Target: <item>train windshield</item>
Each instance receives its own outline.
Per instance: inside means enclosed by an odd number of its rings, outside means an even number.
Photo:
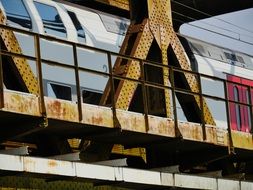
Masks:
[[[44,27],[44,32],[50,35],[57,36],[62,38],[66,38],[66,29],[60,17],[56,8],[52,6],[37,2],[34,2],[35,5],[42,19],[42,20]]]
[[[30,17],[26,9],[22,0],[0,0],[5,10],[5,11],[7,18],[7,23],[13,26],[22,27],[30,29],[32,28],[32,25]]]
[[[82,43],[85,43],[86,41],[84,29],[82,28],[81,24],[78,19],[75,13],[70,11],[67,11],[76,29],[78,37],[78,41]]]

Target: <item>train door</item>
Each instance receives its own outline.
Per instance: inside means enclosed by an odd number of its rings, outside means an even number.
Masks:
[[[245,104],[249,104],[249,99],[250,94],[251,96],[253,95],[253,91],[249,92],[248,87],[249,86],[253,87],[253,81],[252,81],[245,79],[241,79],[243,78],[231,75],[227,75],[227,80],[230,81],[227,86],[228,88],[228,97],[231,102],[229,102],[230,120],[231,129],[233,130],[245,132],[250,132],[251,126],[251,120],[250,107],[247,105],[242,105]],[[239,103],[243,103],[244,104],[239,104]]]

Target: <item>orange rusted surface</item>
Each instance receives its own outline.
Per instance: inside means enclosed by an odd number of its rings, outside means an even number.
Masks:
[[[216,128],[211,126],[209,127],[210,126],[205,126],[206,132],[206,142],[213,143],[213,144],[217,144],[217,132]]]
[[[86,104],[82,104],[82,121],[79,121],[79,117],[78,108],[76,102],[72,102],[53,98],[45,97],[45,103],[47,115],[48,118],[71,122],[78,122],[85,124],[96,126],[112,128],[114,127],[113,118],[113,113],[111,108],[101,106]],[[116,114],[117,119],[122,130],[144,133],[148,135],[149,134],[174,138],[175,136],[175,129],[174,120],[166,118],[148,115],[148,128],[146,125],[144,114],[117,109]],[[196,123],[186,122],[179,122],[178,127],[183,139],[214,144],[225,146],[229,146],[228,133],[226,129],[220,129],[214,126],[206,125],[206,140],[203,139],[203,134],[201,125]],[[36,96],[31,94],[4,90],[4,107],[1,111],[5,111],[30,115],[40,116],[39,98]],[[234,147],[253,150],[253,143],[252,136],[248,133],[233,131],[232,134]]]
[[[146,133],[145,121],[144,116],[143,114],[126,111],[117,109],[116,112],[117,118],[119,122],[122,129],[125,130],[139,132]]]
[[[204,142],[219,145],[223,146],[227,146],[229,145],[228,138],[228,133],[226,129],[219,129],[214,126],[210,125],[206,125],[205,128],[206,134],[206,138],[204,141],[203,136],[202,126],[201,125],[197,123],[185,122],[179,122],[179,127],[178,125],[181,134],[184,140],[185,139],[190,140]]]
[[[4,108],[1,110],[12,112],[24,114],[29,115],[38,116],[40,115],[39,106],[39,101],[37,96],[31,94],[18,92],[14,91],[5,90],[4,93]]]
[[[153,116],[149,115],[148,118],[149,127],[148,128],[148,133],[151,134],[166,136],[171,137],[175,137],[175,132],[174,121],[168,118],[165,118]]]
[[[228,138],[228,133],[226,129],[220,129],[214,126],[212,126],[206,125],[206,142],[215,144],[224,146],[228,146],[229,145]]]
[[[48,98],[50,97],[45,97],[45,103],[47,115],[48,118],[58,119],[63,120],[75,122],[77,122],[79,117],[78,116],[78,111],[77,104],[74,102],[67,101],[58,99]]]
[[[113,128],[113,116],[112,111],[111,109],[106,107],[98,106],[87,104],[82,104],[82,106],[83,118],[82,123],[87,124],[106,127]]]
[[[225,129],[217,129],[217,144],[219,145],[230,146],[228,131]]]
[[[54,160],[48,160],[48,165],[51,169],[51,167],[55,167],[58,166],[57,162]]]
[[[29,159],[29,157],[26,158],[28,159],[24,159],[23,162],[24,166],[24,170],[25,172],[34,171],[36,167],[36,163],[33,159]]]
[[[181,134],[184,140],[185,139],[199,141],[203,141],[203,137],[202,128],[199,124],[195,123],[187,122],[179,122],[179,127],[178,125]]]
[[[50,159],[36,158],[30,157],[26,157],[24,158],[23,159],[23,167],[25,172],[37,173],[44,174],[56,174],[56,175],[62,172],[63,173],[67,174],[65,175],[73,176],[75,175],[73,169],[73,164],[72,162],[62,161]]]
[[[232,137],[233,145],[235,148],[240,148],[249,150],[253,150],[253,139],[252,134],[244,132],[236,131],[232,131],[231,133]]]

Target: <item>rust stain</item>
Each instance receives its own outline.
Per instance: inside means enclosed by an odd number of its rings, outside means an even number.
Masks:
[[[62,109],[63,115],[67,115],[67,112],[66,107],[63,107],[63,111]]]
[[[171,119],[159,117],[153,116],[148,116],[148,121],[149,125],[148,129],[149,129],[148,133],[153,134],[164,136],[175,137],[175,132],[174,121],[171,120]]]
[[[207,127],[206,125],[206,137],[207,137],[206,141],[214,144],[217,144],[217,133],[216,128],[211,127]]]
[[[186,139],[198,141],[203,141],[203,135],[201,126],[199,124],[187,122],[179,122],[179,129],[184,139]]]
[[[39,98],[35,96],[30,94],[18,92],[6,91],[4,93],[5,100],[4,101],[4,108],[3,110],[11,111],[12,112],[16,112],[24,114],[33,115],[40,115],[38,99]]]
[[[77,106],[75,102],[65,101],[66,100],[55,99],[47,97],[45,97],[45,101],[48,118],[52,118],[64,120],[71,121],[75,122],[78,121],[78,113]]]
[[[55,102],[54,100],[51,108],[51,110],[57,114],[57,113],[60,114],[61,107],[61,103],[60,102],[56,100]]]
[[[146,133],[145,121],[144,116],[145,115],[137,113],[121,110],[117,110],[117,115],[116,113],[119,122],[122,129],[132,131],[141,132]]]
[[[112,128],[113,126],[113,117],[112,110],[109,108],[100,106],[96,106],[87,104],[83,104],[82,106],[83,114],[83,119],[82,123],[93,125],[95,125],[99,126]]]
[[[103,118],[100,116],[97,117],[93,116],[92,117],[92,124],[98,124],[98,125],[103,123]]]
[[[36,162],[34,160],[27,158],[25,158],[24,161],[24,171],[26,171],[30,172],[35,170]]]
[[[48,164],[49,168],[57,167],[58,166],[57,162],[53,160],[49,160],[47,166]]]

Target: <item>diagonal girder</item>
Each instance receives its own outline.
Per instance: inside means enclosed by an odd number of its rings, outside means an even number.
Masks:
[[[162,53],[162,65],[168,65],[168,58],[167,51],[169,46],[171,46],[179,63],[179,67],[182,69],[191,71],[189,60],[172,26],[172,21],[170,1],[164,0],[147,0],[148,6],[148,18],[143,20],[142,24],[134,24],[130,26],[124,42],[120,53],[125,54],[142,59],[146,59],[153,41],[156,41]],[[129,109],[130,104],[133,98],[134,93],[137,88],[137,84],[125,80],[121,80],[115,90],[115,100],[116,108],[125,109],[125,110]],[[141,76],[140,64],[135,61],[128,61],[127,64],[123,63],[122,59],[117,59],[114,68],[114,74],[120,74],[125,77],[135,79],[139,79]],[[194,75],[187,73],[183,73],[191,91],[194,92],[199,92],[198,81]],[[214,120],[204,99],[203,101],[204,119],[205,123],[215,125]],[[170,117],[170,98],[169,94],[166,90],[164,91],[166,111],[167,117]],[[111,90],[108,84],[100,104],[106,104],[110,90]],[[169,74],[167,69],[163,69],[163,81],[164,85],[169,86],[169,81],[168,76]],[[200,97],[194,96],[194,100],[200,111],[202,107]],[[128,54],[127,49],[132,49]],[[134,40],[129,40],[133,38],[133,34],[135,36]]]
[[[161,75],[156,77],[157,78],[162,77],[162,83],[166,86],[170,86],[169,75],[169,69],[165,67],[170,64],[168,58],[168,48],[171,47],[176,56],[180,68],[186,70],[191,71],[189,60],[172,26],[172,21],[170,1],[164,0],[147,0],[148,18],[146,16],[144,12],[142,20],[138,17],[139,13],[132,15],[132,23],[129,28],[121,49],[119,54],[127,55],[144,60],[148,58],[148,56],[152,56],[157,57],[156,53],[160,54],[160,61],[163,65]],[[121,80],[113,83],[116,88],[113,90],[111,86],[111,82],[108,83],[100,102],[101,106],[110,103],[111,99],[110,94],[115,90],[114,99],[116,108],[121,109],[128,110],[137,90],[138,84],[129,80]],[[128,60],[118,57],[114,65],[113,74],[128,78],[137,80],[141,78],[141,62],[134,60]],[[194,106],[197,107],[204,112],[204,119],[205,123],[215,125],[214,120],[204,99],[203,101],[197,96],[193,96]],[[109,147],[101,143],[91,142],[90,147],[84,152],[88,155],[92,155],[93,152],[99,148],[106,150],[103,155],[97,155],[98,157],[105,158],[109,158],[111,146]],[[200,92],[197,79],[192,75],[184,72],[183,75],[184,79],[192,92]],[[170,94],[168,89],[163,90],[165,113],[167,117],[171,117],[170,104]],[[132,9],[143,11],[144,6],[138,7],[133,0]],[[148,74],[153,74],[152,70]],[[147,93],[151,93],[150,92],[147,88]],[[161,105],[161,102],[155,102]],[[152,98],[152,95],[148,97]],[[187,106],[182,104],[181,106]]]

